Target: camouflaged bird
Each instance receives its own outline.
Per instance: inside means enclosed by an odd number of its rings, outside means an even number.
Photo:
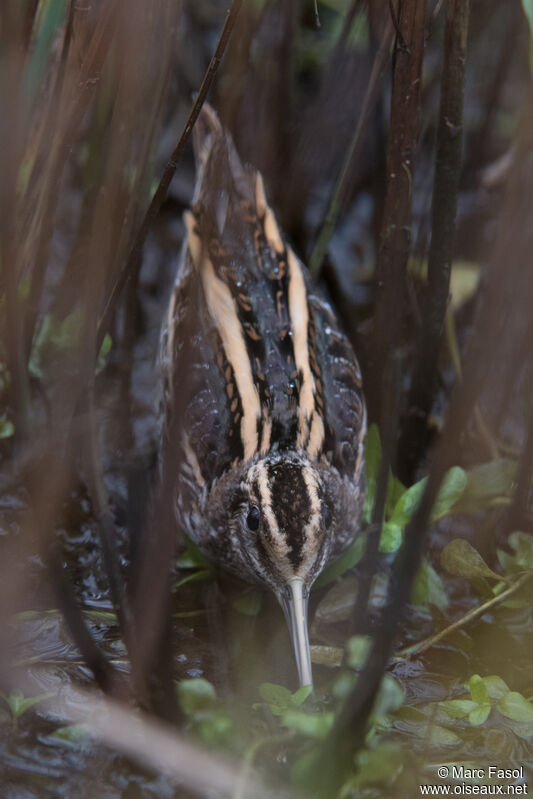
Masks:
[[[358,533],[364,497],[363,469],[366,414],[358,362],[330,307],[310,280],[309,274],[283,236],[267,202],[262,177],[257,171],[242,165],[231,138],[210,106],[205,106],[196,125],[194,137],[197,179],[191,210],[185,214],[186,235],[163,339],[167,446],[174,448],[175,476],[175,510],[178,523],[206,555],[239,577],[270,587],[284,609],[292,637],[301,684],[312,684],[307,624],[307,600],[310,587],[326,565],[354,540]],[[171,442],[169,418],[177,414],[179,432]]]

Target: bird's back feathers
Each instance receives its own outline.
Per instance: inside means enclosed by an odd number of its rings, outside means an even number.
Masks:
[[[267,201],[261,174],[241,164],[231,139],[211,107],[205,106],[197,123],[194,142],[198,176],[191,211],[185,215],[187,234],[168,318],[165,359],[167,400],[182,417],[182,440],[175,445],[183,448],[183,464],[191,484],[209,485],[237,459],[249,459],[273,450],[305,451],[313,460],[325,459],[342,474],[353,475],[360,469],[366,420],[359,368],[350,344],[340,330],[331,309],[310,282],[307,271],[283,237]]]

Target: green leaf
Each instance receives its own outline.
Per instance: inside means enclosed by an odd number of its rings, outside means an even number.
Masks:
[[[63,726],[58,728],[51,734],[51,738],[56,739],[64,743],[68,743],[77,746],[88,739],[90,735],[87,726],[82,724],[74,724]]]
[[[399,524],[389,521],[384,524],[382,529],[379,547],[379,551],[385,553],[392,553],[397,551],[400,547],[402,543],[402,528]]]
[[[281,720],[282,725],[287,727],[307,737],[317,739],[322,739],[326,738],[332,727],[334,722],[334,713],[325,711],[321,713],[309,714],[299,710],[294,709],[290,709],[283,714]]]
[[[472,698],[478,705],[483,705],[490,704],[490,700],[486,684],[482,677],[478,674],[474,674],[469,678],[468,685]]]
[[[273,715],[277,716],[281,716],[286,712],[290,710],[296,710],[302,705],[312,692],[312,687],[309,685],[302,686],[296,692],[292,693],[286,688],[278,684],[270,683],[262,683],[259,688],[260,695],[269,706]]]
[[[472,726],[479,726],[483,724],[487,719],[491,711],[491,707],[490,703],[486,704],[481,704],[479,705],[469,713],[469,721]]]
[[[464,492],[467,484],[467,473],[461,468],[456,466],[449,469],[444,478],[431,513],[431,521],[436,521],[447,515],[454,507]]]
[[[190,539],[186,539],[187,543],[186,547],[183,553],[177,558],[176,563],[177,567],[181,569],[194,569],[203,568],[201,569],[213,568],[213,564],[199,549]]]
[[[382,743],[374,749],[363,749],[356,753],[355,758],[357,773],[353,783],[356,787],[375,783],[380,784],[391,782],[403,771],[404,755],[402,748],[396,744],[390,743]]]
[[[266,682],[268,683],[262,683],[259,687],[259,692],[264,701],[268,704],[273,715],[280,716],[286,711],[293,707],[292,694],[286,687],[280,685]]]
[[[14,719],[18,719],[20,717],[30,708],[39,703],[57,695],[57,692],[47,692],[34,697],[25,697],[21,690],[15,689],[6,696],[4,698],[8,705]]]
[[[496,675],[492,675],[483,678],[488,694],[491,699],[499,699],[506,695],[510,690],[502,678]]]
[[[498,710],[506,717],[514,721],[533,723],[533,703],[528,701],[521,693],[511,691],[498,700],[497,704]]]
[[[397,503],[406,491],[406,488],[402,482],[397,478],[391,472],[387,488],[386,506],[385,509],[386,518],[390,517],[393,510]]]
[[[107,357],[111,349],[112,345],[112,339],[110,335],[106,333],[103,340],[97,360],[96,369],[96,374],[98,374],[104,369],[106,365]]]
[[[478,263],[458,259],[453,261],[450,272],[450,305],[453,312],[455,312],[466,302],[473,296],[477,289],[480,278],[480,267]],[[408,260],[407,269],[410,275],[414,278],[425,283],[427,282],[428,266],[427,259],[422,259],[410,257]]]
[[[459,467],[452,467],[445,475],[431,514],[431,521],[436,521],[448,514],[459,499],[465,489],[467,482],[466,472]],[[398,500],[393,511],[390,522],[403,528],[411,521],[417,509],[425,490],[427,481],[427,477],[409,487]]]
[[[461,260],[455,260],[452,265],[450,277],[450,301],[451,309],[455,312],[474,295],[477,290],[480,280],[480,266],[478,263]]]
[[[409,487],[398,500],[394,508],[391,518],[391,523],[403,528],[413,517],[418,506],[425,489],[427,478],[423,479]]]
[[[313,690],[311,685],[305,685],[300,687],[297,691],[293,693],[291,698],[291,702],[294,707],[300,707],[311,694]]]
[[[0,439],[4,439],[13,436],[15,429],[13,422],[9,420],[4,416],[0,416]]]
[[[454,539],[443,548],[441,555],[441,565],[449,574],[466,578],[470,580],[484,578],[493,579],[500,581],[502,577],[491,570],[477,550],[465,539]]]
[[[235,734],[233,721],[226,711],[221,709],[214,711],[210,711],[207,717],[200,720],[196,728],[200,736],[205,743],[216,746],[227,746],[235,743],[232,739]]]
[[[16,689],[11,691],[9,695],[3,697],[7,703],[11,712],[12,716],[16,718],[22,713],[21,709],[24,701],[24,695],[22,691]]]
[[[199,712],[214,709],[216,702],[216,692],[214,686],[209,682],[203,678],[191,678],[178,682],[177,687],[178,698],[183,710],[186,714],[191,716]]]
[[[363,520],[365,524],[370,524],[375,500],[377,477],[382,454],[378,426],[374,423],[368,429],[366,442],[365,461],[366,493],[363,514]]]
[[[116,613],[111,611],[107,611],[91,609],[84,609],[83,612],[85,616],[96,623],[100,622],[107,625],[114,625],[118,624],[118,619]]]
[[[516,460],[501,458],[475,467],[466,473],[466,484],[465,489],[453,508],[454,513],[473,513],[487,509],[496,498],[510,495],[516,471]]]
[[[512,533],[511,533],[508,540],[510,545],[515,551],[515,559],[517,564],[527,569],[533,569],[533,535],[526,533],[517,531]]]
[[[423,558],[414,582],[411,602],[415,605],[420,605],[425,606],[429,604],[433,605],[443,611],[448,607],[449,601],[441,578],[426,558]]]
[[[370,425],[367,434],[365,457],[365,472],[367,481],[372,480],[376,482],[382,455],[378,426],[375,423]]]
[[[506,574],[513,575],[523,570],[523,567],[517,563],[516,556],[515,554],[511,554],[500,549],[499,548],[496,552],[499,564]]]
[[[179,580],[175,584],[175,588],[177,589],[191,582],[202,581],[210,578],[213,574],[213,569],[211,568],[209,569],[203,569],[192,573],[187,575]]]
[[[451,718],[458,718],[458,719],[466,717],[470,713],[478,706],[476,702],[467,699],[463,700],[458,699],[456,700],[452,700],[442,701],[438,703],[438,706],[444,710]]]
[[[361,533],[351,545],[345,550],[343,554],[329,565],[326,568],[315,582],[313,587],[320,588],[329,584],[357,564],[362,558],[366,549],[366,533]]]
[[[349,638],[346,644],[346,663],[352,668],[357,670],[363,668],[368,658],[371,649],[372,641],[369,636],[360,635]]]

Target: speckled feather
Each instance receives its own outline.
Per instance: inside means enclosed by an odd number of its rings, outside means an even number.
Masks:
[[[176,514],[179,523],[201,548],[227,568],[245,578],[266,583],[277,592],[291,574],[300,574],[309,586],[327,562],[351,542],[358,533],[364,495],[363,462],[366,416],[358,362],[330,307],[312,283],[307,271],[285,240],[268,205],[261,175],[241,164],[231,139],[212,110],[205,106],[194,135],[198,177],[191,211],[184,216],[187,230],[163,340],[163,355],[166,431],[171,414],[179,414],[180,438],[167,444],[178,449],[179,472],[176,476]],[[252,530],[246,520],[251,507],[259,510],[258,530]]]

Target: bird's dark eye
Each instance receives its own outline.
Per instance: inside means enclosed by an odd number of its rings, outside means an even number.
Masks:
[[[249,511],[247,517],[247,524],[248,528],[252,531],[256,531],[259,527],[260,515],[259,509],[255,506],[252,506]]]
[[[330,507],[329,504],[325,503],[324,504],[323,514],[325,527],[328,528],[331,526],[332,520],[332,512]]]

